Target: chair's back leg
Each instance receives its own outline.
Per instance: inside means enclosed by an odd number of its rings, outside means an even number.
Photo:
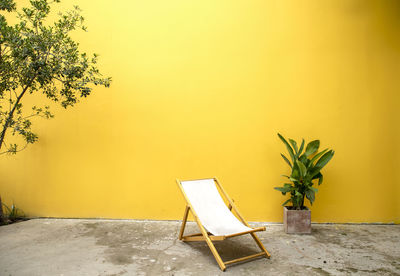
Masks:
[[[188,216],[190,208],[189,206],[186,206],[184,213],[184,214],[181,227],[180,230],[179,236],[179,240],[183,240],[182,239],[184,232]]]

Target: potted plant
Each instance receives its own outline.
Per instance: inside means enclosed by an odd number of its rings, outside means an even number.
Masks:
[[[331,160],[335,151],[326,149],[318,153],[320,142],[319,140],[310,141],[304,149],[305,143],[303,138],[299,148],[295,140],[289,139],[289,143],[281,134],[277,133],[279,137],[285,145],[289,154],[289,158],[282,154],[281,155],[284,160],[291,168],[291,172],[290,176],[284,175],[291,183],[284,183],[283,187],[275,187],[274,189],[280,191],[283,195],[290,194],[290,198],[283,203],[284,209],[284,228],[286,233],[311,233],[311,212],[304,204],[306,197],[312,206],[315,199],[315,194],[319,191],[314,185],[317,180],[318,186],[323,182],[323,176],[320,170]],[[284,206],[291,201],[292,206]]]

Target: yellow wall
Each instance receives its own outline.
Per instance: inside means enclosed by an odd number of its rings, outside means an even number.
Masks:
[[[154,0],[150,1],[70,1],[62,2],[63,8],[79,4],[87,21],[88,33],[76,35],[83,49],[100,53],[102,71],[114,77],[111,89],[97,89],[92,96],[68,112],[57,110],[55,120],[36,122],[40,141],[16,156],[0,158],[0,193],[7,203],[13,201],[30,216],[159,219],[181,219],[184,203],[175,183],[175,178],[185,179],[217,176],[247,219],[258,221],[281,221],[283,196],[272,188],[284,182],[280,175],[289,172],[279,153],[286,151],[276,135],[278,131],[291,138],[320,139],[322,146],[336,149],[336,154],[325,170],[325,179],[312,210],[313,222],[400,222],[399,154],[400,122],[397,108],[400,101],[400,5],[398,1],[331,0],[285,1],[213,1]]]

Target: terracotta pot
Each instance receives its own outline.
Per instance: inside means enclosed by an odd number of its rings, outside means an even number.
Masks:
[[[311,212],[309,209],[305,210],[290,210],[286,207],[284,207],[284,227],[285,233],[292,234],[310,234],[311,232]]]

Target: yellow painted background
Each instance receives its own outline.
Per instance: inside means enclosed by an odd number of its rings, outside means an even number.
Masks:
[[[248,220],[281,222],[283,195],[272,189],[285,181],[280,175],[289,171],[279,154],[285,150],[276,133],[299,140],[321,139],[321,146],[336,149],[336,154],[324,171],[325,181],[321,187],[311,211],[314,222],[400,222],[400,191],[399,162],[400,122],[397,108],[400,102],[400,5],[398,1],[330,0],[280,1],[186,1],[182,0],[154,1],[71,1],[62,2],[62,10],[77,4],[82,8],[89,32],[74,34],[85,51],[100,53],[100,69],[114,79],[110,89],[97,89],[93,95],[68,112],[57,108],[55,120],[35,122],[40,141],[18,155],[0,158],[0,192],[6,203],[14,202],[30,216],[156,219],[181,219],[184,203],[175,183],[175,178],[185,179],[217,176]]]

